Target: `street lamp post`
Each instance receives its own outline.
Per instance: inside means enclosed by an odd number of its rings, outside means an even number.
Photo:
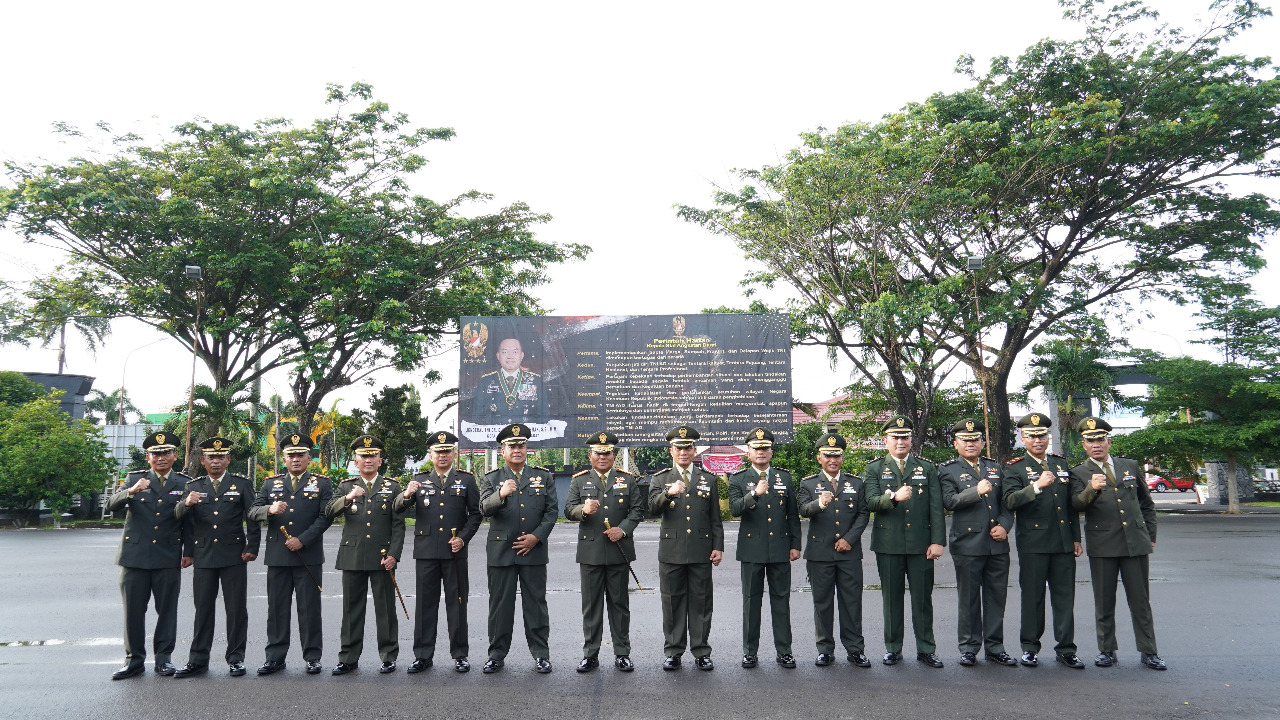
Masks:
[[[984,256],[969,256],[967,260],[967,269],[971,273],[973,281],[973,291],[976,327],[976,354],[979,365],[985,369],[985,362],[983,358],[983,347],[981,329],[982,325],[980,315],[977,278],[977,273],[982,269],[984,262]],[[990,426],[987,396],[985,384],[979,378],[979,384],[982,391],[986,454],[991,459]]]
[[[199,338],[199,327],[201,308],[201,290],[197,284],[196,293],[196,311],[192,341],[192,367],[187,416],[186,436],[184,446],[184,470],[189,473],[195,471],[189,466],[192,456],[190,446],[191,440],[192,418],[197,355],[196,349]],[[189,279],[197,281],[202,280],[202,270],[200,266],[187,265],[184,269],[184,276]]]

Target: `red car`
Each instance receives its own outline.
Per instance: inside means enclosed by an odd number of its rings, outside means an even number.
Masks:
[[[1175,488],[1180,492],[1185,492],[1194,488],[1194,482],[1191,478],[1183,477],[1175,477],[1167,479],[1161,476],[1153,474],[1147,474],[1146,479],[1149,489],[1158,492],[1163,493]]]

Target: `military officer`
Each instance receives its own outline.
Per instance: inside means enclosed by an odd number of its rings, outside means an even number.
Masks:
[[[504,461],[500,467],[486,474],[480,485],[480,511],[490,522],[487,545],[489,601],[489,650],[483,673],[495,673],[502,668],[511,645],[517,581],[520,585],[526,641],[534,659],[535,671],[545,674],[552,671],[549,655],[549,614],[546,595],[548,553],[547,540],[559,514],[555,485],[551,473],[544,468],[526,465],[526,444],[531,432],[527,425],[516,423],[502,428],[497,435]]]
[[[679,669],[686,640],[700,670],[714,670],[709,640],[713,603],[712,567],[720,565],[724,542],[717,477],[693,465],[695,442],[701,435],[692,427],[681,425],[669,431],[666,436],[674,465],[652,476],[649,497],[650,512],[661,517],[661,535],[658,558],[665,644],[663,669],[670,672]]]
[[[1166,664],[1158,657],[1149,592],[1149,560],[1156,543],[1157,516],[1143,470],[1135,461],[1109,455],[1111,425],[1101,418],[1087,417],[1078,425],[1089,460],[1073,468],[1071,488],[1073,508],[1084,512],[1085,536],[1094,595],[1096,628],[1099,652],[1094,665],[1107,668],[1117,663],[1115,624],[1117,577],[1123,582],[1142,665],[1155,670],[1166,670]]]
[[[580,523],[576,559],[580,566],[584,640],[583,658],[576,669],[580,674],[597,668],[603,630],[603,615],[607,606],[616,669],[629,672],[635,669],[630,657],[629,563],[636,560],[633,533],[643,518],[645,498],[632,473],[613,467],[618,439],[612,432],[600,431],[587,439],[592,467],[573,475],[565,506],[565,518]]]
[[[770,466],[773,455],[773,433],[766,428],[758,427],[748,432],[745,442],[750,466],[729,477],[728,488],[731,514],[740,518],[736,556],[740,563],[743,601],[743,668],[757,667],[764,585],[768,579],[771,620],[777,663],[785,668],[794,669],[796,665],[792,650],[789,602],[791,578],[790,563],[800,558],[801,534],[795,485],[788,471]]]
[[[344,524],[335,568],[342,571],[343,607],[339,661],[331,674],[342,675],[357,669],[363,647],[366,600],[371,591],[374,606],[379,656],[382,663],[378,673],[387,674],[395,671],[399,651],[397,605],[392,576],[403,550],[405,527],[403,516],[394,512],[391,505],[402,490],[398,481],[381,475],[383,440],[370,435],[361,435],[350,444],[359,475],[341,483],[324,513],[331,521],[344,516]]]
[[[809,518],[809,538],[804,552],[813,598],[817,657],[814,664],[821,667],[832,664],[835,649],[833,621],[837,600],[839,605],[840,639],[849,662],[865,669],[871,664],[865,653],[865,641],[862,632],[862,605],[863,583],[861,538],[869,519],[864,486],[861,477],[841,472],[847,441],[836,432],[828,432],[816,441],[816,460],[823,470],[802,480],[798,492],[799,516]]]
[[[267,597],[268,603],[266,661],[257,670],[258,675],[268,675],[283,669],[290,643],[290,622],[293,599],[297,596],[299,632],[307,674],[320,674],[322,650],[321,582],[324,560],[323,535],[333,521],[324,512],[332,500],[333,486],[329,477],[313,474],[308,469],[313,448],[309,437],[295,433],[282,438],[281,445],[287,472],[264,480],[250,513],[251,519],[267,523],[266,532]]]
[[[1076,669],[1083,669],[1074,639],[1075,558],[1082,554],[1078,514],[1071,506],[1069,465],[1063,457],[1047,452],[1051,419],[1043,413],[1032,412],[1017,421],[1026,453],[1007,462],[1001,474],[1005,504],[1015,515],[1021,598],[1021,664],[1030,667],[1037,667],[1045,621],[1045,595],[1047,584],[1052,610],[1057,662]]]
[[[525,355],[519,340],[515,338],[506,338],[499,343],[496,353],[500,368],[481,377],[474,394],[472,408],[472,420],[476,422],[543,422],[549,418],[546,393],[541,376],[521,368]]]
[[[1004,645],[1004,618],[1009,570],[1009,551],[1008,534],[1013,526],[1013,516],[1003,503],[1000,466],[993,460],[983,457],[985,423],[973,418],[964,418],[952,426],[953,446],[959,456],[939,465],[938,472],[944,507],[952,512],[950,547],[957,578],[958,618],[957,630],[961,665],[971,666],[976,664],[977,653],[984,648],[987,661],[1007,666],[1017,666],[1017,661],[1006,652]]]
[[[898,414],[882,427],[889,455],[872,461],[863,473],[868,507],[874,514],[871,548],[876,554],[882,589],[886,653],[882,662],[888,666],[900,662],[904,636],[904,579],[910,585],[913,630],[916,638],[917,660],[930,667],[941,668],[944,663],[937,657],[933,623],[932,591],[934,582],[934,562],[944,551],[946,530],[941,494],[935,465],[911,454],[913,422]]]
[[[214,635],[218,592],[221,585],[226,616],[227,651],[225,655],[232,677],[245,675],[244,659],[247,642],[247,564],[256,559],[260,546],[261,525],[247,517],[255,498],[253,482],[241,475],[227,472],[233,442],[223,437],[211,437],[200,443],[202,463],[207,474],[187,483],[185,499],[174,507],[175,517],[184,520],[184,536],[190,537],[194,546],[193,594],[195,609],[193,636],[187,664],[174,674],[178,679],[207,672]]]
[[[443,588],[450,652],[457,673],[470,671],[467,613],[467,602],[469,590],[468,546],[480,526],[479,492],[474,475],[456,466],[458,437],[447,431],[432,433],[429,449],[430,469],[414,475],[394,504],[396,512],[413,514],[417,520],[414,531],[414,552],[416,576],[415,626],[413,644],[414,660],[408,669],[408,673],[420,673],[433,665],[441,593]]]
[[[173,470],[177,437],[162,431],[150,434],[142,443],[150,470],[129,473],[123,487],[108,498],[107,510],[114,512],[127,508],[124,530],[115,563],[122,567],[120,583],[124,612],[124,639],[126,664],[111,676],[115,681],[139,675],[144,669],[147,606],[154,600],[157,616],[153,639],[154,671],[171,677],[176,671],[170,660],[176,641],[177,604],[181,581],[180,570],[191,565],[190,553],[185,551],[182,523],[174,513],[174,506],[182,501],[189,476]]]

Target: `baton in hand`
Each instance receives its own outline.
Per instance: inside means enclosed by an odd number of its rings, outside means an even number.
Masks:
[[[390,576],[393,586],[398,597],[407,621],[410,619],[404,599],[400,589],[393,569],[388,568],[386,570]],[[385,548],[380,550],[383,558],[387,557],[387,552]]]
[[[458,601],[459,605],[463,604],[463,598],[461,590],[461,571],[457,552],[452,551],[451,547],[451,557],[455,575],[455,586],[458,591]],[[451,528],[451,539],[457,539],[457,528]]]
[[[629,572],[637,584],[638,590],[644,590],[637,576],[632,567],[630,562],[627,558],[625,552],[618,543],[611,540],[621,554]],[[604,521],[604,526],[606,530],[611,529],[610,521],[606,518]]]
[[[316,578],[310,567],[304,561],[303,566],[314,583],[316,584],[319,591],[323,593],[323,589],[320,583]],[[291,537],[286,529],[283,525],[278,527],[288,541]],[[296,553],[298,551],[292,551]]]

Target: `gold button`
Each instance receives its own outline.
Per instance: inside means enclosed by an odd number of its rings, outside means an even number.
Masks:
[[[773,536],[773,532],[770,532],[769,535],[772,536]]]
[[[371,522],[368,522],[366,523],[367,527],[371,527]]]
[[[691,517],[687,516],[686,519],[686,521],[691,521]]]
[[[1127,522],[1122,522],[1122,526],[1127,526]]]
[[[155,525],[153,529],[158,530],[159,528],[158,524],[156,527]]]
[[[837,514],[841,511],[838,508],[833,511]]]
[[[152,542],[154,545],[157,541],[158,540],[153,540]]]
[[[908,523],[907,522],[906,527],[910,527],[910,523]]]
[[[215,516],[219,514],[219,512],[215,510],[213,513]]]
[[[444,519],[444,515],[442,513],[439,517],[440,519]]]
[[[687,533],[691,533],[691,529],[687,529],[686,531]]]
[[[439,533],[440,532],[443,532],[443,528],[441,527],[442,528],[438,528]]]
[[[291,526],[293,525],[293,522],[291,521],[290,520],[287,524]]]
[[[212,526],[212,529],[216,529],[215,530],[219,527],[216,524]]]
[[[767,518],[767,522],[772,522],[772,518]]]
[[[366,535],[366,538],[369,539],[371,538],[371,535]]]

